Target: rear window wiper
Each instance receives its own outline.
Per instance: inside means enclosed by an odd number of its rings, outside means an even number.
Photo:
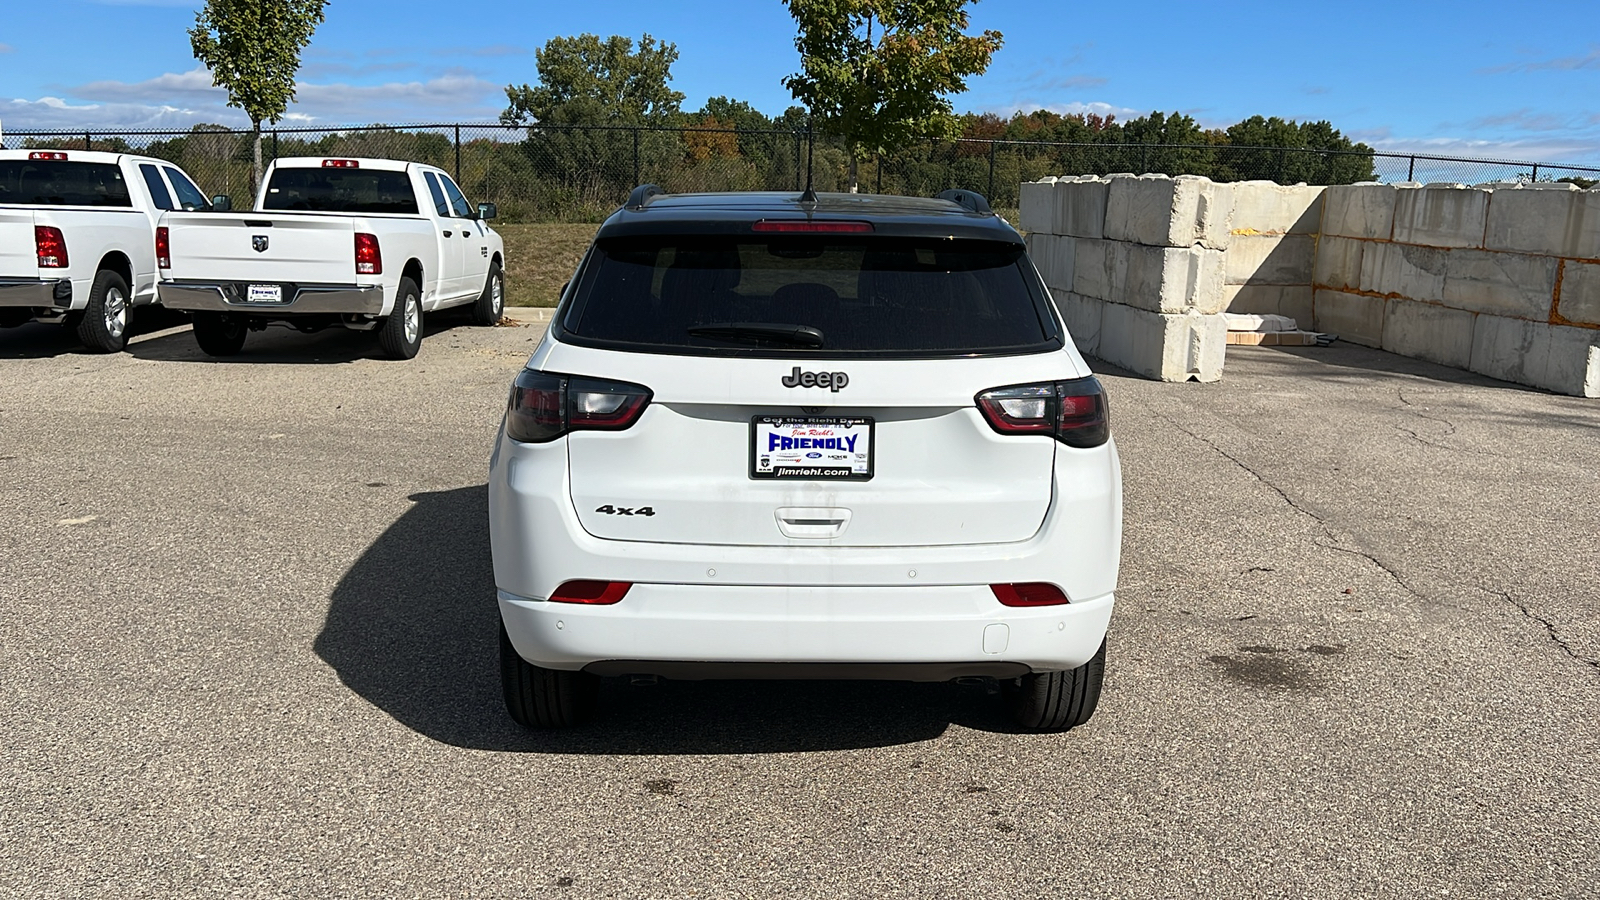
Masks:
[[[687,328],[688,335],[741,343],[751,343],[762,345],[770,343],[801,347],[820,348],[824,345],[824,337],[821,331],[813,327],[795,324],[777,323],[752,323],[731,322],[698,325]]]

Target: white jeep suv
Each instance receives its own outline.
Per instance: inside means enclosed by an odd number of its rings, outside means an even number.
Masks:
[[[1017,234],[976,194],[952,191],[933,199],[841,194],[666,194],[646,185],[603,224],[561,301],[549,331],[515,381],[490,465],[489,510],[506,704],[514,720],[530,728],[571,725],[592,711],[602,675],[720,678],[998,679],[1022,727],[1056,731],[1088,721],[1099,699],[1120,554],[1122,484],[1104,393],[1070,339]]]

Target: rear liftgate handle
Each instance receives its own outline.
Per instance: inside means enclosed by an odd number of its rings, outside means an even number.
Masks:
[[[851,519],[851,510],[843,508],[778,508],[776,512],[776,520],[781,533],[791,538],[828,539],[839,537],[845,529]]]

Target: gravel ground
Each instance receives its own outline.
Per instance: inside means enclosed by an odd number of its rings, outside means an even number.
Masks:
[[[0,895],[23,897],[1271,897],[1592,896],[1600,859],[1600,404],[1527,390],[1361,348],[1232,348],[1223,384],[1165,385],[1106,374],[1126,479],[1125,557],[1104,700],[1090,725],[1063,735],[1015,735],[983,686],[778,682],[606,684],[602,720],[567,734],[524,734],[500,708],[484,488],[488,450],[509,381],[539,338],[540,324],[486,329],[439,321],[414,362],[381,361],[368,335],[253,334],[242,357],[214,363],[168,318],[117,357],[89,356],[43,325],[0,332],[0,822]]]

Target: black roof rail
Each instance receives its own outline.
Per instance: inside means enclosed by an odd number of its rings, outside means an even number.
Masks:
[[[942,191],[936,195],[936,199],[949,200],[972,212],[982,214],[992,214],[992,210],[986,198],[975,192],[957,189]]]
[[[631,209],[643,209],[655,196],[665,196],[666,192],[656,184],[641,184],[632,190],[624,206]]]

